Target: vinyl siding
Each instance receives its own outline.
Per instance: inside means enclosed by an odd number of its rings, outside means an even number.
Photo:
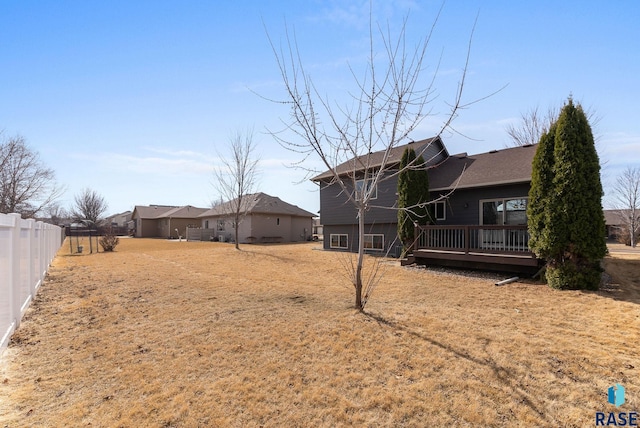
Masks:
[[[267,237],[271,238],[280,237],[283,242],[297,242],[306,240],[310,237],[312,228],[312,218],[292,216],[285,214],[249,214],[241,220],[238,231],[239,235],[238,239],[240,243],[250,243],[247,239],[250,236],[254,238],[252,242],[260,242],[263,238]],[[227,240],[234,239],[234,231],[232,226],[233,218],[229,216],[225,217],[210,217],[205,217],[200,220],[203,228],[207,220],[209,228],[216,229],[216,235],[223,235]],[[225,219],[225,230],[218,232],[217,227],[218,220],[223,218]]]
[[[384,235],[384,251],[366,250],[366,253],[384,255],[389,251],[389,255],[398,257],[401,245],[397,238],[397,227],[395,223],[391,224],[387,224],[377,223],[379,224],[367,225],[365,230],[365,234],[380,234]],[[352,225],[324,225],[323,236],[323,247],[325,250],[340,251],[342,250],[330,247],[330,238],[331,234],[344,234],[348,235],[348,249],[341,251],[348,251],[357,252],[358,244],[358,227],[356,223]]]
[[[343,193],[342,190],[338,184],[330,184],[332,185],[321,184],[320,193],[320,215],[323,225],[336,225],[357,223],[357,212],[354,206]],[[377,198],[371,201],[371,205],[376,205],[388,207],[392,207],[396,204],[397,198],[397,177],[394,177],[380,183],[377,190]],[[397,214],[395,210],[375,208],[372,208],[366,212],[365,219],[366,223],[391,223],[396,222]]]
[[[490,199],[527,197],[530,186],[529,182],[520,184],[470,189],[458,189],[446,200],[446,219],[436,222],[440,225],[475,225],[479,224],[480,218],[480,200]],[[430,196],[434,198],[438,196],[433,194]]]

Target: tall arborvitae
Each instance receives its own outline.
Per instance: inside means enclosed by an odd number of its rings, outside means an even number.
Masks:
[[[401,172],[398,177],[398,234],[400,239],[403,244],[405,251],[410,247],[414,240],[414,223],[422,225],[430,223],[432,218],[430,205],[426,205],[429,201],[429,182],[424,160],[422,156],[417,157],[413,149],[407,148],[404,152],[401,160],[400,167]]]
[[[600,262],[606,253],[605,232],[605,224],[601,201],[603,193],[600,178],[600,166],[591,129],[585,114],[580,105],[575,106],[570,98],[568,104],[564,106],[556,124],[554,141],[553,182],[544,206],[545,218],[543,238],[537,242],[541,249],[540,254],[546,256],[548,262],[546,275],[549,286],[562,289],[598,289],[601,275]]]
[[[527,207],[527,221],[530,237],[529,246],[538,258],[545,259],[550,255],[549,250],[546,244],[549,231],[546,227],[546,208],[552,192],[554,169],[554,155],[556,124],[554,123],[547,132],[541,136],[533,161],[532,170],[531,187],[529,193],[529,199]]]

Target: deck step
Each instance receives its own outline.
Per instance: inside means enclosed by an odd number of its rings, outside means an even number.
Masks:
[[[415,263],[415,256],[414,258],[413,254],[409,254],[404,258],[400,259],[401,266],[405,266],[410,265]]]

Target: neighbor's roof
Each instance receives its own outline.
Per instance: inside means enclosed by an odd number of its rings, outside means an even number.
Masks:
[[[178,207],[170,210],[162,215],[162,217],[167,218],[169,217],[174,218],[195,218],[206,211],[207,211],[207,208],[200,208],[187,205],[188,206]]]
[[[532,164],[538,144],[503,149],[469,156],[465,153],[451,156],[444,162],[429,171],[429,180],[430,190],[446,190],[456,188],[468,188],[531,182]]]
[[[242,204],[241,211],[253,214],[275,214],[296,216],[305,217],[313,217],[317,215],[283,201],[277,197],[271,196],[261,192],[256,194],[247,195],[242,198]],[[238,199],[232,201],[226,202],[210,209],[199,215],[199,217],[204,217],[227,216],[232,212],[232,202]]]
[[[604,214],[605,220],[606,225],[611,226],[616,226],[624,224],[623,218],[631,218],[630,212],[631,214],[631,209],[613,209],[611,210],[603,210]]]
[[[437,136],[396,147],[391,149],[387,163],[388,166],[399,164],[406,149],[411,148],[415,150],[417,155],[422,154],[418,152],[424,152],[424,157],[428,164],[430,160],[426,158],[435,156],[436,161],[446,158],[448,154],[441,138]],[[381,150],[351,159],[341,164],[336,167],[336,172],[341,175],[363,170],[362,165],[368,165],[368,168],[379,168],[383,163],[385,150]],[[329,170],[310,179],[313,181],[318,181],[334,177],[333,173]],[[431,146],[432,150],[426,148]]]
[[[138,213],[138,218],[144,219],[175,218],[195,218],[208,209],[204,208],[199,208],[187,205],[182,207],[172,206],[151,205],[149,206],[135,206],[134,213]]]

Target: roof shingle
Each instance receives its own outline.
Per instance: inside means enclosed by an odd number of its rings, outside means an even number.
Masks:
[[[241,211],[251,214],[275,214],[308,217],[314,217],[315,215],[296,206],[283,201],[279,198],[261,192],[243,196]],[[203,212],[199,217],[206,217],[227,216],[232,210],[232,202],[238,199],[233,199],[235,200],[226,202]]]
[[[516,147],[468,156],[464,154],[450,156],[446,161],[434,168],[429,170],[429,182],[431,190],[443,190],[457,188],[469,188],[496,185],[529,182],[531,178],[533,160],[538,144]]]

